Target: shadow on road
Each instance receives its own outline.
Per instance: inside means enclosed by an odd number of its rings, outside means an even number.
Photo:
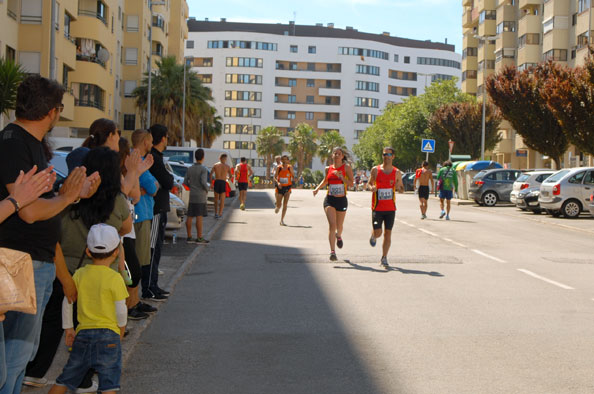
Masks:
[[[431,271],[411,270],[397,267],[393,265],[386,269],[382,268],[375,268],[370,266],[357,264],[347,259],[346,260],[342,260],[350,266],[335,266],[332,268],[339,269],[353,269],[363,271],[381,273],[395,272],[399,272],[405,274],[410,274],[427,275],[437,277],[443,277],[444,275],[440,273],[435,271]]]
[[[437,277],[444,277],[444,275],[438,272],[434,271],[428,271],[412,270],[396,267],[390,267],[390,270],[394,271],[398,271],[404,274],[408,274],[427,275]]]

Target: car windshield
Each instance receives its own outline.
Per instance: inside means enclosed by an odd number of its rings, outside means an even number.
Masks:
[[[530,175],[526,174],[524,174],[519,177],[518,177],[516,181],[519,182],[523,182],[529,179],[530,177]]]
[[[476,179],[481,178],[488,172],[483,170],[476,174],[474,178]]]
[[[180,151],[166,150],[162,153],[165,157],[169,158],[169,161],[174,161],[187,163],[192,164],[193,162],[192,160],[193,152],[189,151]]]
[[[170,163],[172,170],[175,174],[181,177],[185,177],[187,171],[187,167],[180,165],[174,165]]]
[[[551,176],[544,181],[543,183],[554,183],[558,181],[564,177],[564,176],[570,172],[570,170],[561,170]]]

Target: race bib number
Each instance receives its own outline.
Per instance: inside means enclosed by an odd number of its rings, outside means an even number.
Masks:
[[[279,179],[281,184],[288,184],[289,182],[288,183],[288,178],[281,178]]]
[[[377,190],[378,200],[392,200],[393,198],[393,189],[389,188],[390,189],[387,188],[383,189],[379,189]]]
[[[345,193],[344,184],[330,184],[329,187],[329,195],[334,196],[343,196]]]

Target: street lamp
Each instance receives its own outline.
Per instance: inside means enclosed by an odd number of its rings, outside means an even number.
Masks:
[[[181,135],[182,145],[180,146],[184,147],[185,145],[185,120],[186,98],[186,72],[188,61],[192,62],[193,61],[193,57],[184,57],[183,74],[183,93],[182,116],[182,126]]]
[[[486,89],[485,85],[486,81],[486,47],[483,52],[484,56],[483,57],[483,85],[482,83],[483,88],[482,95],[483,95],[482,106],[482,119],[481,142],[481,160],[484,160],[485,146],[485,137],[486,99]],[[481,36],[475,35],[474,38],[478,39],[481,43],[485,44],[485,42],[492,43],[496,41],[496,36]]]
[[[147,105],[147,128],[151,127],[150,126],[151,120],[151,101],[152,79],[152,22],[153,15],[152,10],[153,5],[159,6],[160,5],[166,5],[166,2],[162,1],[156,1],[148,0],[150,19],[148,34],[149,46],[149,56],[147,72],[148,74],[148,82]]]

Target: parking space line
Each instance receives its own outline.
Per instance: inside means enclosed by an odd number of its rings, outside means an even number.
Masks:
[[[481,251],[476,249],[472,249],[473,252],[482,256],[490,259],[500,263],[506,263],[506,261],[490,255]]]
[[[527,270],[523,269],[518,269],[518,271],[522,272],[528,275],[543,281],[554,285],[567,290],[574,290],[574,288],[544,277]]]

